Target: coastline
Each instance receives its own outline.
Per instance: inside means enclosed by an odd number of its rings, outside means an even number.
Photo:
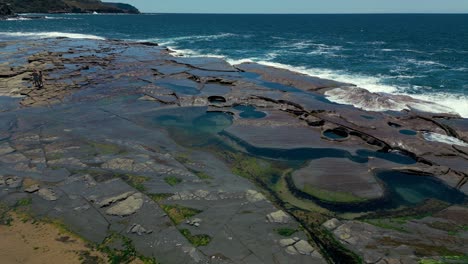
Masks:
[[[312,77],[317,77],[351,84],[356,87],[365,89],[371,93],[377,94],[383,97],[388,96],[409,96],[415,99],[415,102],[420,101],[427,106],[420,105],[424,110],[435,112],[457,114],[468,119],[468,110],[465,106],[465,103],[468,98],[445,93],[439,94],[410,94],[396,91],[395,87],[381,83],[377,80],[373,80],[369,76],[358,77],[346,72],[338,72],[326,69],[310,69],[300,66],[296,66],[263,60],[257,60],[248,58],[244,59],[231,59],[227,56],[223,55],[207,54],[202,54],[195,51],[175,48],[169,45],[168,48],[174,51],[175,56],[218,58],[224,59],[233,66],[244,63],[257,63],[262,65],[285,70],[306,75]],[[411,109],[408,105],[402,104],[390,109],[375,107],[368,108],[364,107],[363,109],[371,111],[398,111],[407,110]],[[363,107],[362,105],[337,98],[334,101],[338,103],[349,104],[359,108]],[[130,40],[137,42],[145,42],[149,40]]]
[[[463,233],[463,220],[468,213],[465,201],[450,200],[460,194],[466,199],[468,188],[463,167],[466,161],[466,146],[427,140],[423,135],[427,132],[468,141],[467,119],[452,114],[423,112],[418,110],[375,112],[331,102],[324,94],[337,89],[356,89],[349,84],[252,63],[231,64],[220,58],[197,58],[173,56],[170,49],[152,44],[101,39],[83,39],[84,35],[74,34],[71,39],[61,37],[7,42],[4,54],[7,72],[1,79],[0,93],[22,95],[20,106],[2,111],[0,170],[7,172],[1,179],[1,201],[15,201],[21,197],[31,198],[31,210],[39,215],[60,216],[81,235],[97,243],[111,239],[112,230],[123,230],[120,234],[133,240],[137,251],[169,263],[198,263],[202,261],[228,261],[242,263],[249,258],[282,263],[367,262],[402,260],[414,264],[422,258],[441,259],[447,251],[456,256],[466,253],[465,238],[454,238],[449,231],[439,230],[432,217],[453,222],[457,232]],[[287,174],[298,167],[305,170],[287,182],[304,192],[311,192],[294,181],[320,178],[316,185],[329,194],[340,194],[344,190],[361,199],[371,200],[386,192],[386,187],[375,179],[372,170],[378,168],[392,173],[405,170],[417,176],[404,184],[409,195],[403,196],[397,212],[412,221],[401,221],[396,228],[383,228],[380,222],[396,217],[395,211],[387,210],[385,219],[374,212],[330,211],[306,197],[288,193],[281,184]],[[34,68],[46,72],[44,90],[30,87],[30,73]],[[362,91],[369,103],[392,104],[385,96]],[[445,185],[435,185],[427,197],[421,179],[426,177],[438,179]],[[432,199],[442,199],[428,216],[420,216],[421,209]],[[350,169],[354,170],[339,182],[328,176]],[[320,160],[321,170],[308,168],[313,160]],[[23,185],[30,177],[39,181],[38,186]],[[227,133],[247,144],[238,144],[222,134]],[[352,204],[353,197],[343,196],[344,203]],[[400,248],[404,243],[410,250],[402,252]],[[324,196],[328,203],[332,203],[333,196]],[[405,97],[408,103],[422,103]],[[414,235],[411,230],[426,231]],[[27,56],[17,53],[27,49]]]

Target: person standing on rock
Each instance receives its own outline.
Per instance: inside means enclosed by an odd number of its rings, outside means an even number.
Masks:
[[[32,74],[33,80],[33,84],[35,87],[39,87],[39,75],[37,71],[38,70],[34,70]]]
[[[38,82],[39,80],[39,88],[43,88],[43,75],[42,71],[39,71]]]

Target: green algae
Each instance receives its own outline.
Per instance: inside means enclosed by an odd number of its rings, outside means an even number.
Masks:
[[[174,176],[168,176],[170,177],[166,177],[165,176],[164,181],[171,186],[174,186],[181,183],[182,181],[183,180],[179,178]]]
[[[283,236],[288,237],[292,235],[297,232],[299,231],[297,229],[285,228],[278,228],[277,230],[276,228],[276,232],[280,235]]]
[[[171,193],[160,193],[154,194],[156,193],[151,193],[147,195],[154,201],[158,203],[161,201],[162,201],[174,195]]]
[[[197,209],[186,207],[179,205],[161,205],[161,207],[166,213],[169,217],[174,223],[176,225],[178,225],[189,218],[190,218],[202,212],[202,211]]]
[[[345,192],[341,192],[331,191],[314,187],[310,185],[305,185],[303,189],[304,192],[309,194],[321,200],[337,203],[355,203],[364,202],[367,200],[366,199],[358,197],[350,193]]]
[[[202,246],[206,246],[207,245],[211,242],[212,238],[208,235],[204,234],[192,235],[189,229],[180,229],[181,234],[185,236],[190,243],[196,247]]]

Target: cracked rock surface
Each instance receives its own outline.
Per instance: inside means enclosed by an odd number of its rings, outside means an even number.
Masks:
[[[468,120],[439,108],[436,104],[405,97],[393,98],[383,94],[373,94],[349,84],[309,76],[253,63],[231,65],[222,59],[175,57],[165,47],[121,41],[52,39],[2,43],[9,49],[0,49],[0,56],[5,62],[0,65],[0,203],[10,208],[24,205],[33,216],[60,220],[70,231],[99,245],[116,235],[130,239],[138,253],[164,263],[318,263],[417,263],[423,259],[438,261],[468,255],[467,210],[468,178]],[[44,89],[37,89],[31,86],[31,73],[35,69],[44,71]],[[330,102],[331,97],[361,101],[361,108]],[[373,111],[380,103],[396,111]],[[428,106],[434,111],[425,113]]]

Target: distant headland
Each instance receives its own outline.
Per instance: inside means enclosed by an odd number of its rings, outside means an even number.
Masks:
[[[93,12],[102,13],[116,13],[139,14],[140,12],[137,8],[129,4],[109,2],[103,2],[99,0],[0,0],[0,17],[5,16],[10,16],[16,13],[95,13]]]

